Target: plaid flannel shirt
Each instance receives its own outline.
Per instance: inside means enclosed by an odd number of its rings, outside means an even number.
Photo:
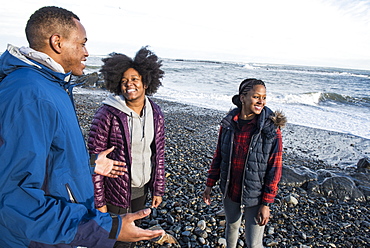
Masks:
[[[241,198],[243,182],[243,177],[245,164],[251,139],[256,127],[256,117],[252,121],[242,126],[239,131],[234,133],[234,143],[230,173],[230,183],[227,192],[232,201],[240,203],[241,202]],[[269,203],[273,203],[278,190],[278,184],[280,180],[282,172],[282,134],[280,129],[278,129],[275,140],[276,144],[271,152],[265,177],[266,178],[262,198],[262,202]],[[206,182],[206,186],[213,187],[216,183],[220,176],[220,164],[221,160],[220,139],[219,139],[212,163],[208,172],[208,177]],[[235,115],[234,121],[238,121],[239,115]],[[219,138],[222,131],[222,126],[219,132]]]

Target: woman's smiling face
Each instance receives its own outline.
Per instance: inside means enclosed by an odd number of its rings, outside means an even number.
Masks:
[[[122,95],[125,97],[126,101],[144,101],[145,97],[145,91],[146,87],[143,83],[142,81],[142,77],[135,69],[131,68],[130,68],[124,72],[121,82],[121,87]]]
[[[249,116],[249,118],[253,118],[255,114],[256,115],[260,114],[264,107],[266,103],[266,90],[265,86],[261,85],[254,85],[252,89],[247,92],[247,94],[240,95],[240,99],[242,103],[242,110],[243,114]]]

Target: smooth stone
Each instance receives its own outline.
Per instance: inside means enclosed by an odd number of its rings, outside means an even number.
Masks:
[[[206,226],[206,224],[205,220],[200,220],[199,222],[198,220],[197,227],[198,227],[202,230],[205,230]]]
[[[286,203],[296,205],[298,204],[298,200],[293,196],[291,195],[289,195],[285,197],[284,200]]]
[[[227,243],[225,238],[219,238],[217,242],[218,244],[219,245],[225,247],[226,247]]]
[[[181,233],[182,236],[189,237],[191,236],[191,232],[189,231],[185,231]]]

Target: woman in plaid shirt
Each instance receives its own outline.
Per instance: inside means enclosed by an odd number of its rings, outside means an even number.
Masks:
[[[280,112],[272,112],[266,105],[266,88],[263,81],[255,79],[246,79],[239,85],[239,94],[234,96],[232,100],[237,107],[231,111],[221,122],[217,146],[209,171],[203,196],[205,203],[209,205],[211,201],[210,197],[212,188],[220,178],[220,187],[223,194],[223,202],[226,218],[226,233],[227,247],[236,247],[239,234],[239,230],[243,214],[245,221],[245,242],[247,247],[263,247],[262,239],[265,225],[268,223],[270,215],[270,206],[273,202],[278,190],[278,184],[280,180],[282,171],[282,139],[281,128],[286,124],[286,117]]]

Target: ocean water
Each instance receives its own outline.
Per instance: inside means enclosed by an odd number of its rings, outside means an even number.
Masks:
[[[247,78],[256,78],[264,81],[267,89],[267,106],[274,110],[281,110],[287,115],[289,123],[327,130],[350,134],[370,139],[370,71],[348,69],[282,65],[254,63],[240,63],[209,61],[198,61],[163,59],[163,69],[165,73],[162,86],[154,96],[158,98],[227,112],[234,106],[231,101],[232,96],[238,93],[238,88],[241,81]],[[85,74],[100,70],[101,63],[101,57],[92,56],[88,58]]]

